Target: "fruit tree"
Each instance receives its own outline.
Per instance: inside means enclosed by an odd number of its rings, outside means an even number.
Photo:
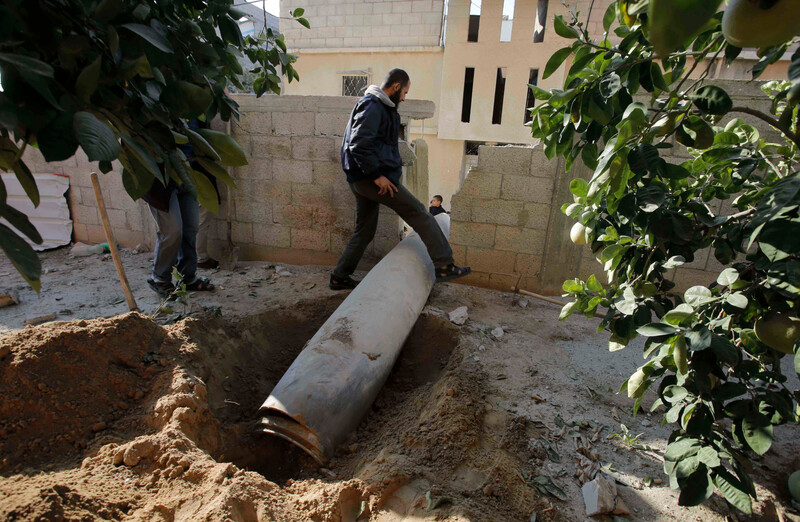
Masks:
[[[594,172],[590,180],[574,179],[570,186],[574,201],[561,209],[578,223],[572,229],[573,241],[591,248],[606,275],[603,284],[595,277],[565,281],[563,289],[573,300],[562,309],[561,320],[577,312],[591,317],[600,306],[607,309],[600,327],[610,332],[609,350],[623,350],[636,336],[644,337],[645,362],[622,386],[639,411],[647,389],[654,389],[652,409],[663,412],[665,422],[674,425],[663,460],[672,487],[680,488],[680,505],[698,505],[717,491],[738,509],[750,513],[756,492],[750,477],[751,456],[769,451],[774,426],[798,421],[800,390],[788,388],[780,360],[787,356],[794,357],[794,371],[800,372],[800,190],[799,153],[800,51],[793,51],[786,81],[767,82],[762,88],[772,107],[769,114],[734,104],[726,90],[705,81],[714,63],[735,61],[745,45],[758,47],[758,58],[751,74],[756,78],[800,40],[800,3],[796,0],[731,0],[724,10],[720,0],[617,0],[603,14],[605,34],[600,41],[591,40],[579,13],[555,19],[555,32],[572,42],[552,55],[543,73],[545,79],[567,62],[564,87],[547,91],[532,86],[537,101],[529,126],[549,157],[561,156],[568,170],[578,160]],[[677,293],[669,271],[692,260],[707,248],[725,268],[708,284]],[[737,115],[742,112],[771,124],[779,137],[769,142]],[[670,147],[686,147],[691,158],[680,163],[662,158]],[[732,207],[725,214],[714,209]]]

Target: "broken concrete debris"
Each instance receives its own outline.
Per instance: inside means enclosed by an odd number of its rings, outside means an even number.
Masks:
[[[587,516],[591,516],[607,514],[624,515],[630,514],[630,512],[618,494],[616,486],[614,481],[607,478],[601,474],[591,481],[586,483],[582,488],[582,492],[586,508],[586,512]]]
[[[453,323],[460,326],[465,324],[468,318],[468,309],[465,305],[452,311],[448,314],[449,320]]]
[[[56,313],[51,313],[45,315],[33,317],[26,319],[25,322],[26,325],[37,325],[51,321],[56,319]]]
[[[8,290],[4,291],[0,291],[0,308],[6,307],[19,304],[19,295],[17,291],[13,290]]]
[[[501,340],[505,332],[504,332],[503,328],[499,327],[495,327],[491,332],[492,337],[496,340]]]

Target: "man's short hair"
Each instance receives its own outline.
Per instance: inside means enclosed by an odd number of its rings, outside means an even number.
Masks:
[[[443,201],[443,197],[440,195],[435,195],[434,194],[433,199],[438,200],[441,204]]]
[[[386,76],[380,88],[388,88],[398,82],[403,88],[410,82],[410,78],[407,72],[402,69],[394,68],[389,71]]]

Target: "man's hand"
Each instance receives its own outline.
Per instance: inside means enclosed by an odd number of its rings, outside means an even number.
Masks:
[[[373,180],[374,182],[380,189],[378,193],[380,195],[384,195],[388,192],[389,196],[393,198],[398,189],[390,180],[384,176],[381,176]]]

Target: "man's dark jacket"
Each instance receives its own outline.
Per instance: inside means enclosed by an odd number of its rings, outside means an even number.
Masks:
[[[400,117],[396,108],[384,104],[376,95],[368,94],[358,101],[352,113],[345,131],[341,152],[342,167],[350,183],[366,179],[373,180],[383,175],[396,185],[399,184],[402,172],[402,162],[399,151],[398,144],[400,125]]]

